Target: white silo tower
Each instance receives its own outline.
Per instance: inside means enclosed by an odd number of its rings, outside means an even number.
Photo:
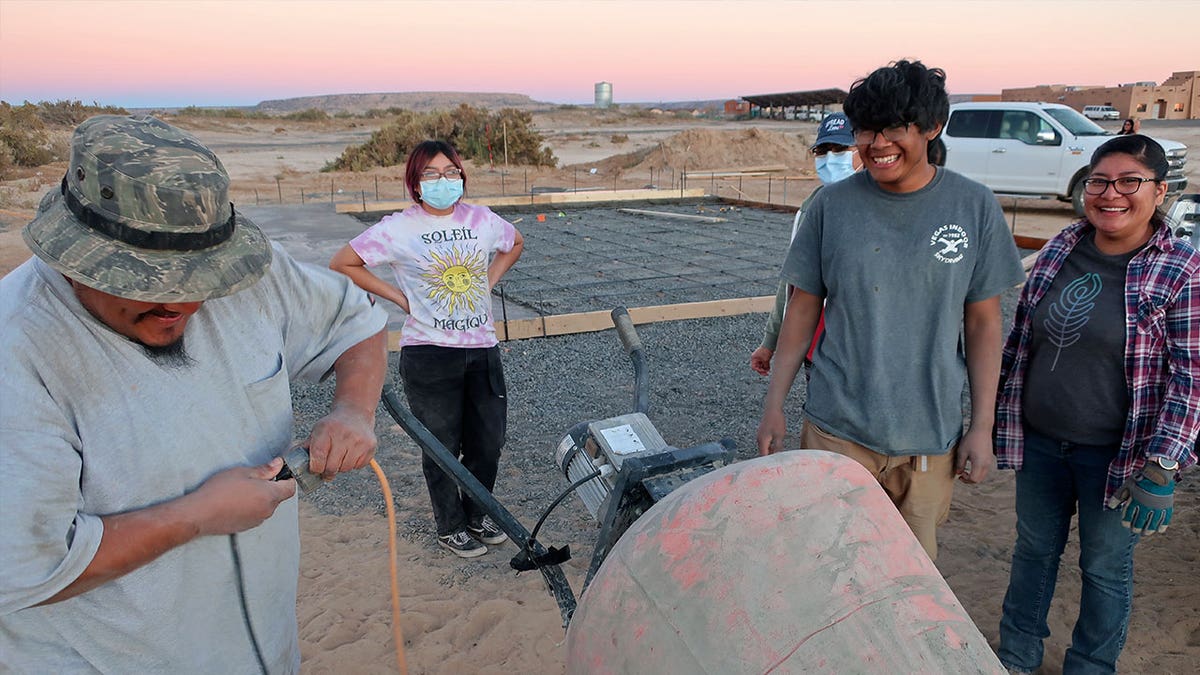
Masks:
[[[596,108],[603,109],[611,107],[612,103],[612,84],[608,82],[599,82],[595,84],[595,99],[594,104]]]

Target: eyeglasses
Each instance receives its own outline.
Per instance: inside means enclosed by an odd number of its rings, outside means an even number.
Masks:
[[[811,154],[817,157],[824,156],[830,153],[841,153],[853,150],[854,147],[837,144],[823,144],[812,149],[811,150]]]
[[[881,134],[887,141],[895,143],[903,140],[907,134],[910,124],[906,123],[905,124],[893,126],[880,130],[855,129],[854,134],[855,142],[860,145],[868,145],[873,144],[877,136]]]
[[[422,181],[428,181],[437,180],[444,177],[448,180],[457,180],[462,178],[463,172],[457,168],[450,168],[441,172],[426,168],[419,176]]]
[[[1114,187],[1115,191],[1121,195],[1130,195],[1138,192],[1142,184],[1148,182],[1159,182],[1154,178],[1146,178],[1130,176],[1126,176],[1115,179],[1088,178],[1083,181],[1084,191],[1088,194],[1095,196],[1103,195],[1110,185]]]

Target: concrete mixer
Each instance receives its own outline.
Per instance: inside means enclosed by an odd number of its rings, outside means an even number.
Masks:
[[[792,451],[735,463],[732,442],[720,441],[683,449],[668,445],[649,419],[648,387],[641,345],[627,311],[613,310],[614,324],[635,369],[634,413],[575,425],[557,445],[554,461],[571,483],[529,532],[409,413],[393,390],[385,390],[384,405],[405,430],[495,521],[521,549],[510,565],[519,570],[539,569],[559,606],[567,636],[569,673],[876,673],[1005,673],[998,660],[875,479],[855,461],[823,451]],[[544,547],[535,536],[551,510],[574,492],[601,528],[579,601],[558,566],[571,556],[567,548]]]

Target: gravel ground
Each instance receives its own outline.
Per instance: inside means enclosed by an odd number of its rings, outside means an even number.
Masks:
[[[613,329],[602,332],[502,343],[510,403],[508,440],[495,493],[500,502],[531,530],[542,512],[568,484],[554,463],[554,449],[568,428],[579,422],[602,419],[630,412],[633,405],[633,371]],[[638,326],[649,371],[651,400],[650,418],[669,445],[685,447],[728,437],[735,442],[739,459],[756,456],[754,438],[768,381],[748,368],[749,353],[760,343],[764,314],[749,315],[669,322]],[[377,427],[380,443],[376,459],[388,476],[400,514],[402,537],[432,543],[433,526],[419,464],[419,449],[380,406]],[[306,498],[326,513],[339,514],[367,509],[383,512],[383,501],[372,473],[364,471],[342,476]],[[539,538],[546,545],[572,544],[576,557],[589,556],[595,542],[596,524],[577,497],[565,499],[547,521]],[[330,403],[333,383],[295,388],[294,392],[298,435],[304,436]],[[799,434],[799,410],[804,398],[803,378],[798,378],[789,399],[789,434]],[[1009,324],[1017,290],[1013,289],[1004,294],[1005,326]],[[389,386],[398,385],[396,373],[398,354],[391,354]]]

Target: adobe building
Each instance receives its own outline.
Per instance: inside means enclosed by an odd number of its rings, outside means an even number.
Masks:
[[[1122,117],[1135,117],[1143,119],[1200,119],[1200,71],[1178,71],[1160,85],[1150,82],[1139,82],[1112,87],[1096,86],[1040,85],[1034,87],[1002,89],[1001,99],[1005,101],[1055,102],[1065,104],[1081,111],[1085,105],[1108,105],[1117,109]]]

